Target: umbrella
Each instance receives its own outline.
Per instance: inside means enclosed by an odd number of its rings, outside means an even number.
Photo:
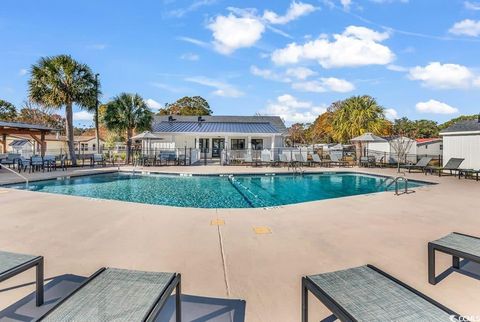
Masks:
[[[137,140],[147,141],[147,155],[148,153],[150,148],[151,142],[151,140],[162,140],[164,139],[160,137],[153,133],[149,131],[145,131],[132,137],[132,139]]]
[[[367,155],[368,157],[368,143],[371,142],[387,142],[387,140],[373,134],[373,133],[368,132],[352,139],[350,140],[353,142],[361,142],[361,143],[365,142],[367,143],[366,147]]]

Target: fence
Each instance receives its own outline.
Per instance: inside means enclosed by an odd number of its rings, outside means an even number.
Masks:
[[[442,155],[414,154],[407,154],[400,156],[396,153],[387,152],[383,151],[372,150],[368,149],[366,152],[366,155],[375,157],[376,163],[387,164],[397,164],[400,160],[400,163],[405,164],[413,164],[419,161],[423,157],[428,157],[432,158],[432,163],[436,164],[441,165],[443,161]]]

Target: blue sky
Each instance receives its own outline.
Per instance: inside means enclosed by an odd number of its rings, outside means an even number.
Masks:
[[[406,116],[412,119],[427,118],[442,122],[459,115],[479,113],[480,85],[480,1],[446,0],[356,0],[240,1],[205,0],[183,1],[166,0],[136,1],[91,0],[73,1],[47,0],[43,1],[3,0],[0,15],[0,97],[20,106],[27,97],[27,84],[30,66],[42,56],[69,54],[79,61],[87,64],[100,75],[104,102],[121,92],[139,92],[154,110],[185,95],[201,95],[208,100],[215,114],[237,115],[270,114],[281,115],[288,123],[313,121],[331,102],[354,95],[368,94],[375,97],[387,109],[389,118]],[[78,125],[89,124],[91,116],[76,109],[75,120]]]

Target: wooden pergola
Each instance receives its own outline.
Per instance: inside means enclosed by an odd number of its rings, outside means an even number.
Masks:
[[[7,136],[12,135],[28,135],[34,139],[41,147],[41,155],[44,156],[46,150],[45,135],[54,132],[58,130],[41,125],[22,123],[12,122],[8,122],[0,121],[0,145],[3,146],[3,152],[6,153],[7,149]]]

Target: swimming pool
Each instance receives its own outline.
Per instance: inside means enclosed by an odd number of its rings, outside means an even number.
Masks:
[[[387,177],[348,172],[322,173],[298,175],[286,174],[239,175],[231,176],[226,175],[196,176],[149,174],[136,174],[124,172],[101,174],[32,182],[27,186],[23,184],[6,185],[6,187],[26,190],[113,200],[182,207],[209,208],[247,208],[270,207],[327,199],[385,191]],[[415,181],[409,181],[409,188],[421,186],[427,183]]]

